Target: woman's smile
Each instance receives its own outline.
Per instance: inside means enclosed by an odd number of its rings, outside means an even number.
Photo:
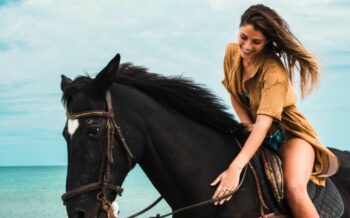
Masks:
[[[241,56],[245,56],[242,58],[248,58],[249,56],[253,56],[255,52],[255,50],[251,49],[252,50],[247,50],[242,47],[241,48],[241,52],[242,50],[241,55]]]

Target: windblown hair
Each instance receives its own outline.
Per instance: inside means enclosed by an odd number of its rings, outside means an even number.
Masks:
[[[255,29],[261,31],[267,39],[269,44],[265,45],[281,58],[288,73],[290,79],[294,84],[294,70],[297,69],[300,73],[300,86],[302,97],[311,92],[318,82],[319,78],[319,67],[317,62],[315,56],[308,52],[301,43],[291,31],[286,21],[274,10],[261,4],[250,6],[241,17],[240,27],[248,24],[253,25]]]
[[[115,83],[121,84],[130,87],[132,87],[146,94],[156,100],[159,104],[178,112],[189,118],[226,135],[236,136],[242,141],[247,135],[247,133],[244,126],[240,124],[234,119],[233,115],[226,112],[226,108],[217,97],[212,94],[209,90],[200,85],[196,84],[192,81],[181,76],[171,77],[167,77],[157,74],[148,72],[146,68],[133,66],[133,65],[129,63],[119,65],[118,73],[114,80]],[[73,81],[64,91],[62,98],[63,104],[67,107],[73,99],[72,96],[76,93],[81,91],[88,90],[93,80],[88,76],[80,76]]]

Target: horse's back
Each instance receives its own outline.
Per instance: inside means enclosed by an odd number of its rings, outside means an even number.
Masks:
[[[344,213],[342,217],[346,218],[350,217],[350,152],[348,151],[343,151],[338,149],[332,148],[330,148],[333,153],[338,157],[340,163],[340,167],[338,172],[333,176],[331,178],[334,183],[337,187],[341,195],[344,202]]]

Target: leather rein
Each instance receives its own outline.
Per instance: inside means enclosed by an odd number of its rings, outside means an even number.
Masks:
[[[107,91],[105,97],[108,111],[89,111],[77,113],[71,113],[67,112],[66,115],[67,119],[78,119],[82,117],[103,117],[107,118],[106,125],[107,132],[106,143],[101,163],[99,174],[98,181],[72,189],[64,193],[61,197],[65,205],[68,200],[84,193],[100,189],[101,191],[96,195],[96,199],[101,202],[101,207],[106,213],[108,218],[116,218],[113,211],[112,202],[107,199],[107,189],[114,191],[117,195],[121,196],[123,191],[121,186],[112,184],[110,183],[111,175],[111,165],[114,161],[113,156],[113,151],[115,136],[119,136],[121,142],[128,155],[129,168],[130,170],[135,162],[136,164],[136,159],[132,153],[123,135],[120,127],[116,122],[113,110],[110,91]],[[162,216],[158,214],[154,217],[149,218],[162,218],[189,210],[211,204],[215,202],[226,198],[234,194],[239,189],[243,182],[247,171],[247,166],[245,166],[242,178],[235,190],[232,191],[222,196],[201,202],[175,210]],[[135,214],[127,217],[128,218],[134,218],[144,213],[152,208],[161,201],[163,197],[159,197],[156,201],[146,208]],[[236,142],[241,146],[239,141],[235,138]]]

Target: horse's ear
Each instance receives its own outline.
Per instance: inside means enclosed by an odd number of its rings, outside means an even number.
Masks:
[[[67,87],[71,84],[72,80],[69,78],[62,74],[61,77],[61,90],[64,92]]]
[[[118,69],[120,61],[120,56],[118,53],[107,65],[104,69],[99,72],[93,81],[92,86],[91,88],[94,92],[103,94],[111,87],[118,72]]]

